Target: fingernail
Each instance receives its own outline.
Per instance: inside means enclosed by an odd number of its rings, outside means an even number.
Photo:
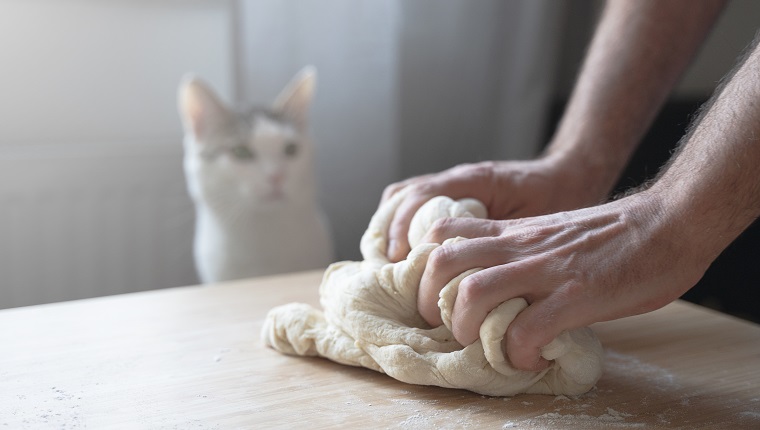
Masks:
[[[550,361],[549,361],[544,358],[539,356],[539,357],[534,366],[534,370],[537,371],[541,371],[549,367],[550,363]]]

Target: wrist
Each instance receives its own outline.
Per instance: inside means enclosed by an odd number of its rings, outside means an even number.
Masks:
[[[654,226],[652,230],[660,232],[663,239],[659,244],[680,255],[684,265],[683,270],[696,270],[700,277],[720,254],[747,226],[734,226],[736,220],[732,220],[719,210],[708,209],[700,199],[693,198],[685,187],[658,181],[648,189],[631,196],[639,201],[649,220],[650,225]]]
[[[573,194],[586,205],[592,205],[601,203],[607,200],[619,176],[622,169],[617,163],[610,162],[604,157],[591,151],[580,150],[576,147],[558,146],[551,145],[540,158],[557,179],[557,183],[562,185],[566,192]]]

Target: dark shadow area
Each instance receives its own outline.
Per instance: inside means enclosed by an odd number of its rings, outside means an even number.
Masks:
[[[698,284],[684,295],[683,299],[755,322],[760,322],[760,239],[760,223],[756,221],[729,246],[711,266]],[[668,159],[704,100],[670,100],[663,108],[632,158],[615,188],[613,195],[639,185],[655,176],[661,167]],[[557,100],[551,108],[546,142],[554,131],[564,109],[566,100]]]

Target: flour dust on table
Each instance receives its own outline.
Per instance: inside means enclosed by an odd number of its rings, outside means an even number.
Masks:
[[[386,257],[388,228],[395,212],[406,194],[403,190],[383,204],[374,215],[361,241],[362,262],[340,262],[331,265],[324,275],[320,289],[321,311],[305,304],[294,303],[272,309],[268,314],[261,334],[267,345],[285,354],[325,357],[342,364],[366,367],[386,374],[407,383],[465,389],[485,395],[505,396],[523,393],[577,395],[590,390],[601,376],[603,356],[601,344],[589,328],[566,331],[542,349],[542,356],[552,362],[548,368],[539,372],[524,371],[513,368],[506,358],[502,346],[503,336],[512,320],[529,305],[521,298],[508,300],[489,313],[480,330],[480,339],[464,348],[452,336],[450,318],[457,294],[458,284],[478,268],[467,271],[448,283],[441,292],[438,304],[444,325],[430,328],[417,311],[417,291],[428,257],[440,244],[422,243],[425,233],[438,219],[446,217],[486,217],[486,208],[479,201],[468,199],[457,201],[438,196],[423,205],[415,215],[410,226],[409,238],[412,249],[405,260],[393,264]],[[448,241],[465,240],[457,237]]]
[[[188,190],[196,209],[194,256],[199,277],[205,283],[327,267],[333,260],[333,248],[324,214],[318,203],[313,162],[313,145],[308,135],[308,112],[315,86],[316,72],[311,66],[297,74],[281,93],[270,108],[233,109],[222,102],[207,84],[194,76],[185,77],[179,87],[178,103],[185,134],[184,145],[184,168]]]

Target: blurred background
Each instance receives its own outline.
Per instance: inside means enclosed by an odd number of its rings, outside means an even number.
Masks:
[[[182,75],[191,70],[211,83],[228,103],[268,104],[296,71],[306,64],[314,64],[319,72],[317,95],[311,110],[320,198],[332,224],[338,259],[359,259],[358,243],[385,185],[409,176],[437,171],[468,161],[533,157],[548,140],[566,102],[603,1],[505,0],[185,0],[0,0],[0,308],[195,284],[197,280],[192,261],[193,209],[186,192],[181,166],[182,132],[176,109],[176,89]],[[655,174],[683,132],[694,109],[704,102],[757,30],[760,2],[733,0],[700,55],[674,93],[620,182],[620,190]],[[748,318],[757,318],[757,243],[760,236],[754,227],[729,249],[688,298]]]

